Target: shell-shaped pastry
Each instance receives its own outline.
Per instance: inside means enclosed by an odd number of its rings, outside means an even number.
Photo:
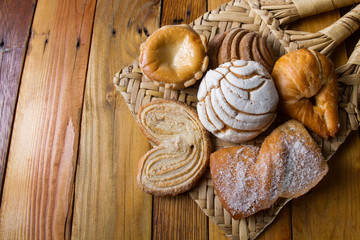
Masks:
[[[238,60],[256,61],[260,63],[271,73],[274,63],[274,56],[272,47],[267,43],[266,39],[260,36],[254,32],[239,28],[233,28],[228,30],[221,34],[216,35],[209,43],[209,49],[208,53],[210,61],[210,68],[213,69],[224,63],[231,61]]]
[[[229,142],[240,143],[254,138],[267,129],[276,117],[276,109],[279,99],[274,83],[270,75],[262,65],[253,61],[236,60],[238,61],[224,63],[214,70],[208,71],[200,85],[198,93],[198,101],[197,109],[200,120],[207,130],[208,130],[221,140]]]
[[[156,145],[153,149],[149,151],[139,160],[137,181],[142,190],[151,194],[160,196],[167,195],[176,195],[184,192],[190,189],[200,178],[208,165],[211,147],[210,141],[208,133],[201,123],[195,110],[186,104],[172,100],[166,100],[162,99],[142,106],[138,114],[137,120],[140,127],[147,138]]]

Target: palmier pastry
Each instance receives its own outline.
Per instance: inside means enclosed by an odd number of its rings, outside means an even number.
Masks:
[[[199,120],[195,110],[186,104],[172,100],[165,100],[163,99],[143,105],[138,113],[137,118],[138,124],[145,135],[156,146],[148,152],[139,160],[138,167],[137,183],[143,191],[159,196],[168,195],[176,195],[191,189],[203,173],[208,165],[211,146],[208,133]]]
[[[295,120],[290,120],[277,128],[266,138],[261,147],[249,145],[238,146],[223,148],[210,155],[210,170],[216,192],[220,201],[224,207],[231,215],[235,219],[245,218],[261,210],[269,208],[279,197],[288,198],[296,198],[306,193],[318,183],[326,174],[328,170],[327,164],[315,142],[303,126],[303,125]]]
[[[278,101],[278,95],[274,84],[270,75],[262,65],[253,61],[248,61],[238,60],[220,65],[216,70],[209,70],[201,82],[198,93],[198,101],[197,109],[200,120],[207,130],[211,132],[217,137],[222,140],[228,142],[240,143],[254,138],[268,128],[276,117],[276,109]]]
[[[265,38],[261,37],[256,33],[244,29],[238,28],[233,28],[228,30],[221,34],[217,34],[209,43],[209,50],[208,54],[210,59],[210,68],[213,69],[224,63],[231,61],[238,60],[256,61],[260,63],[271,73],[274,62],[274,58],[273,51],[272,47],[268,44]]]
[[[145,77],[151,81],[166,88],[179,89],[190,86],[200,79],[206,70],[208,65],[207,46],[207,41],[205,36],[197,34],[191,27],[184,25],[178,25],[176,26],[164,26],[153,33],[140,47],[139,65]]]
[[[281,99],[279,105],[281,110],[290,117],[299,121],[323,138],[327,139],[330,136],[334,137],[339,128],[338,106],[337,103],[338,90],[336,74],[334,70],[334,66],[330,59],[320,53],[311,50],[301,49],[289,53],[279,58],[274,67],[272,74],[273,78]]]

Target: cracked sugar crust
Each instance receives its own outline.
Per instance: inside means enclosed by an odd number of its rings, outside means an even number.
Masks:
[[[215,136],[224,141],[238,143],[252,139],[268,128],[274,120],[276,116],[276,109],[279,98],[274,84],[270,75],[262,65],[253,61],[238,60],[220,65],[217,69],[208,71],[200,85],[197,97],[199,101],[197,107],[198,113],[200,120],[207,130],[213,133]]]

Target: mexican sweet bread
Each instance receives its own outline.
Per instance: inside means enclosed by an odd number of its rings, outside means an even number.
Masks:
[[[161,28],[154,32],[140,47],[139,66],[146,79],[152,81],[156,84],[171,89],[179,89],[190,86],[200,79],[206,70],[208,65],[207,46],[207,41],[204,35],[200,35],[187,25],[169,25]]]
[[[334,137],[339,128],[339,121],[337,100],[338,90],[336,74],[334,70],[334,66],[330,59],[318,52],[305,49],[300,49],[284,55],[275,63],[272,75],[281,100],[278,107],[286,114],[292,118],[304,123],[304,125],[323,138],[326,139],[330,136]]]
[[[236,61],[224,63],[214,70],[209,70],[200,84],[197,97],[198,99],[197,109],[200,120],[207,130],[223,141],[236,143],[240,143],[254,138],[264,131],[269,127],[276,117],[276,111],[278,100],[278,95],[274,84],[270,75],[262,65],[253,61],[236,60]]]
[[[148,152],[139,160],[138,167],[137,183],[143,191],[159,196],[170,195],[176,195],[184,192],[190,189],[197,182],[208,166],[211,144],[206,129],[202,126],[194,109],[187,105],[178,101],[162,99],[143,105],[138,113],[137,118],[138,124],[145,135],[156,146]]]
[[[211,154],[210,159],[210,170],[216,192],[221,203],[234,219],[244,218],[253,214],[261,210],[269,208],[279,197],[290,198],[296,198],[306,193],[318,183],[328,171],[327,164],[315,142],[302,124],[295,120],[291,120],[276,128],[264,141],[261,147],[247,145],[223,148]]]
[[[211,69],[213,69],[224,63],[231,61],[238,60],[256,61],[263,65],[270,73],[274,64],[274,59],[273,50],[271,46],[267,43],[266,39],[260,36],[254,32],[239,28],[233,28],[228,30],[221,34],[216,35],[209,43],[209,48],[208,53],[210,62],[209,64]]]

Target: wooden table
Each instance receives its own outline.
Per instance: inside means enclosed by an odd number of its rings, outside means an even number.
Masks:
[[[140,191],[135,182],[137,160],[151,147],[138,128],[125,102],[113,86],[112,79],[114,74],[137,57],[140,43],[160,25],[188,23],[208,10],[215,8],[228,0],[202,0],[196,1],[150,0],[0,0],[0,173],[1,185],[0,239],[63,239],[226,239],[221,230],[206,217],[186,193],[173,198],[153,197]],[[360,239],[360,140],[358,131],[354,131],[329,163],[330,171],[323,181],[310,193],[291,202],[283,209],[275,222],[258,239]],[[339,18],[339,10],[310,18],[292,26],[295,30],[317,31]],[[346,48],[350,51],[358,37],[340,46],[334,55],[336,66],[346,62]]]

